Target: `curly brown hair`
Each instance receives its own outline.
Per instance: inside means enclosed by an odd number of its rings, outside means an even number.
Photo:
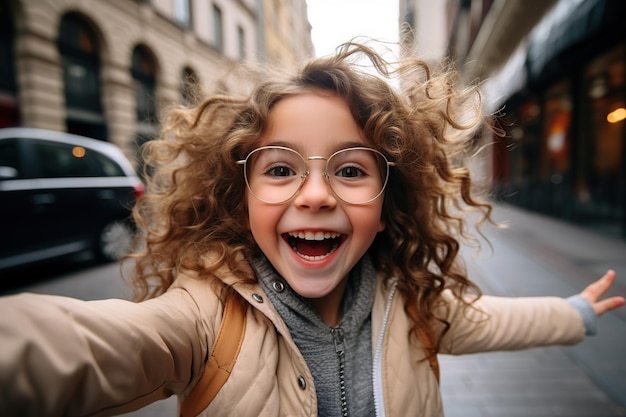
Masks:
[[[240,281],[256,280],[241,255],[259,250],[247,226],[246,187],[241,167],[236,163],[256,147],[273,106],[281,99],[314,88],[330,91],[345,99],[370,145],[395,162],[384,197],[383,215],[386,226],[368,250],[375,266],[388,279],[396,277],[406,310],[415,323],[412,332],[436,352],[440,338],[447,328],[445,320],[434,316],[433,311],[444,288],[450,288],[460,298],[469,291],[479,297],[480,291],[467,277],[459,262],[460,240],[471,239],[464,212],[473,209],[481,213],[481,222],[490,219],[491,205],[473,198],[469,171],[453,162],[466,148],[472,131],[484,122],[481,110],[480,95],[476,89],[458,89],[453,70],[445,70],[435,76],[425,62],[410,57],[390,63],[368,45],[350,42],[338,48],[335,55],[311,60],[294,77],[265,77],[247,98],[220,96],[210,97],[194,109],[179,108],[171,111],[165,120],[161,137],[146,144],[145,155],[150,171],[146,195],[136,205],[134,215],[140,231],[132,258],[136,262],[134,280],[137,299],[146,299],[164,292],[181,272],[193,273],[220,288],[219,270],[225,268]],[[376,72],[364,69],[362,57],[368,58]],[[434,331],[436,321],[444,325],[443,331]]]

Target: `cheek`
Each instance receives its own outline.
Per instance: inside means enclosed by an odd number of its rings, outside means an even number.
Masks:
[[[259,202],[253,198],[248,198],[247,211],[247,225],[258,245],[263,247],[266,242],[274,240],[276,235],[276,230],[278,221],[281,217],[282,211],[279,207],[267,205]]]
[[[258,204],[256,204],[248,195],[247,200],[247,205],[246,203],[247,209],[247,224],[249,229],[254,233],[261,223],[259,220],[262,216],[261,209]]]
[[[377,233],[383,231],[385,227],[385,222],[382,218],[382,209],[379,205],[371,207],[363,207],[363,210],[353,211],[350,215],[352,225],[355,232],[369,235],[373,238]]]

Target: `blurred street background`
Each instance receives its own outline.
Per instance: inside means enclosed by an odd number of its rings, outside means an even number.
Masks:
[[[75,180],[84,174],[65,174],[74,162],[86,162],[84,147],[58,154],[62,166],[43,170],[33,150],[1,135],[5,128],[34,128],[86,136],[118,146],[141,177],[143,165],[139,147],[158,136],[162,113],[173,104],[192,106],[211,93],[241,95],[249,92],[254,79],[240,64],[273,65],[292,72],[305,59],[331,53],[337,45],[361,34],[388,42],[392,54],[417,56],[434,68],[447,63],[459,71],[459,87],[481,85],[485,113],[495,116],[493,129],[486,126],[472,133],[472,148],[456,161],[470,169],[475,183],[494,197],[496,220],[511,223],[508,229],[486,228],[494,253],[486,246],[478,256],[464,249],[472,277],[486,293],[509,296],[547,295],[570,296],[612,267],[619,274],[614,294],[626,295],[626,22],[626,0],[297,0],[0,0],[0,240],[0,283],[3,294],[25,290],[94,299],[131,296],[115,263],[102,262],[105,247],[124,248],[121,235],[110,234],[110,226],[76,223],[106,215],[102,201],[122,205],[111,189],[102,189],[88,202]],[[626,312],[625,308],[601,318],[599,334],[574,347],[555,347],[525,351],[441,358],[443,394],[447,417],[626,416]],[[176,403],[171,398],[131,414],[136,417],[176,415]],[[93,179],[107,185],[97,175],[119,176],[108,162]],[[32,261],[72,252],[73,256],[37,264]],[[141,195],[141,187],[135,187],[134,197]]]
[[[473,146],[459,161],[472,170],[475,181],[511,204],[578,224],[590,225],[616,236],[626,237],[626,28],[626,1],[620,0],[348,0],[337,2],[322,0],[115,0],[104,2],[93,0],[0,0],[0,127],[40,128],[83,135],[119,145],[141,174],[142,160],[138,147],[158,135],[161,115],[171,104],[193,105],[209,94],[248,94],[255,78],[242,64],[273,65],[292,72],[307,58],[332,53],[337,46],[356,37],[370,37],[387,42],[388,58],[408,55],[418,57],[434,68],[446,64],[459,71],[459,87],[481,85],[485,113],[496,116],[495,129],[486,127],[472,133]],[[0,169],[0,182],[7,171]],[[9,163],[0,159],[0,168]]]
[[[600,319],[598,335],[590,337],[577,346],[540,348],[517,352],[489,353],[456,357],[440,356],[443,401],[447,417],[609,417],[626,416],[626,308],[607,314]],[[472,279],[478,283],[485,294],[508,296],[540,296],[545,295],[565,297],[575,294],[610,268],[617,271],[617,282],[611,294],[626,295],[626,241],[545,216],[531,213],[506,204],[496,204],[495,220],[509,225],[505,230],[487,226],[484,230],[493,247],[493,253],[486,245],[478,256],[473,249],[463,249]],[[27,273],[11,277],[16,286],[3,291],[7,293],[26,291],[73,296],[84,299],[129,298],[130,290],[121,279],[118,264],[94,265],[86,260],[54,268],[33,268]],[[171,417],[176,415],[176,401],[171,397],[128,415],[135,417]],[[26,277],[34,275],[38,278],[28,283]]]

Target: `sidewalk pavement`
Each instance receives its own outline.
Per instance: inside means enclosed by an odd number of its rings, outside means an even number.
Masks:
[[[626,308],[603,315],[598,324],[598,335],[590,337],[577,346],[540,348],[517,352],[499,352],[456,357],[441,355],[441,385],[446,417],[505,417],[514,416],[537,417],[593,417],[626,416]],[[463,253],[467,263],[471,279],[478,283],[485,294],[508,296],[534,296],[549,295],[566,297],[577,293],[609,269],[617,270],[617,281],[611,294],[626,295],[626,240],[622,240],[507,205],[495,204],[495,221],[508,223],[507,229],[484,228],[485,233],[494,248],[483,244],[483,251],[477,256],[473,250],[465,248]]]

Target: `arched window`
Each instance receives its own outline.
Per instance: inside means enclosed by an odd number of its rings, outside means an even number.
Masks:
[[[137,124],[155,124],[156,120],[155,88],[156,84],[156,65],[155,60],[152,54],[145,46],[139,45],[134,48],[132,55],[132,65],[131,70],[135,89],[136,107]]]
[[[80,15],[70,13],[63,16],[60,25],[57,43],[62,60],[67,117],[66,122],[68,132],[106,140],[107,136],[107,131],[102,109],[99,46],[94,31]]]
[[[158,134],[155,95],[156,81],[156,61],[153,55],[149,49],[141,44],[133,48],[131,70],[134,84],[136,104],[136,108],[137,130],[135,140],[137,162],[140,174],[143,175],[145,164],[140,149],[144,143],[155,138]]]
[[[17,85],[15,73],[15,65],[14,44],[15,40],[14,29],[12,18],[13,14],[5,0],[0,0],[0,127],[7,127],[19,125],[19,107],[17,99]]]
[[[188,105],[192,105],[197,103],[199,94],[199,79],[194,70],[186,66],[183,70],[180,89],[181,93],[181,97],[183,104]]]

